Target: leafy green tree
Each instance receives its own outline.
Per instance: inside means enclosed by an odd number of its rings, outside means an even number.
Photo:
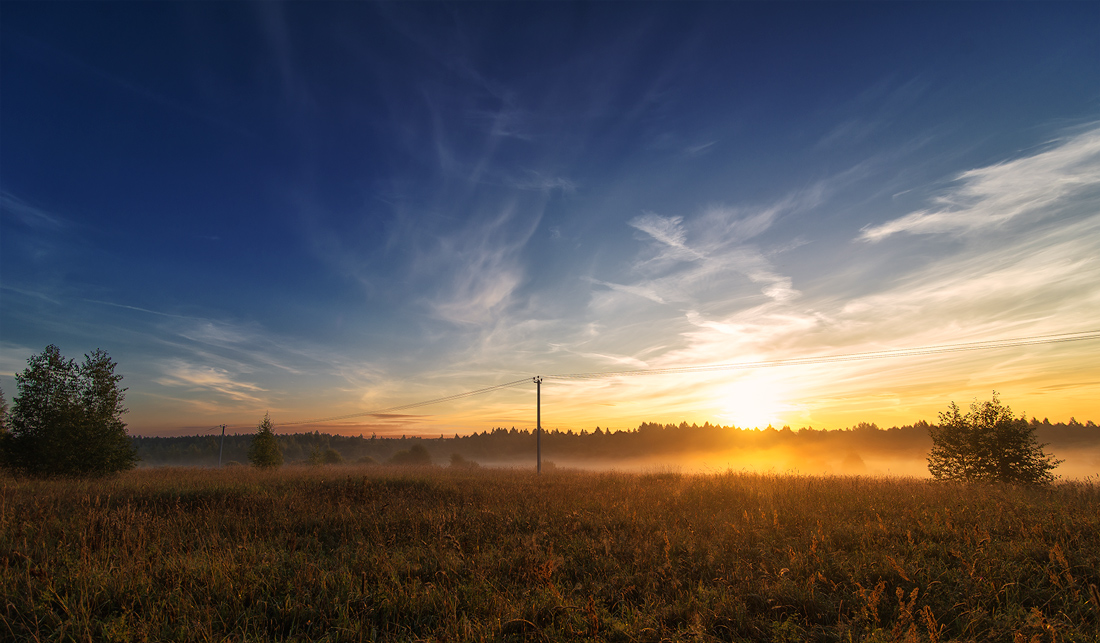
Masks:
[[[252,439],[248,454],[248,460],[254,466],[261,468],[275,468],[283,465],[283,456],[274,432],[273,424],[268,412],[258,426],[258,430]]]
[[[1049,483],[1057,477],[1051,472],[1061,461],[1044,452],[1034,435],[1034,427],[1022,417],[1014,419],[1010,407],[1002,405],[994,391],[992,401],[971,403],[969,412],[964,415],[953,401],[946,412],[939,413],[939,425],[928,427],[934,444],[928,458],[929,470],[936,479],[970,482],[1002,482],[1035,485]]]
[[[15,376],[18,390],[7,422],[8,430],[3,442],[3,463],[13,470],[30,476],[102,476],[133,468],[138,458],[120,416],[128,411],[123,405],[125,389],[119,385],[123,377],[115,372],[116,365],[105,351],[98,349],[86,355],[82,365],[64,358],[56,345],[50,345],[40,354],[31,357],[24,372]]]

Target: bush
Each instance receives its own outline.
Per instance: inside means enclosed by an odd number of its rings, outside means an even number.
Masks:
[[[1022,417],[1014,418],[1010,408],[1001,404],[994,390],[992,401],[970,404],[970,411],[964,415],[953,401],[946,412],[941,412],[939,426],[928,427],[934,444],[928,458],[929,470],[936,479],[970,482],[982,481],[1027,484],[1042,484],[1051,482],[1057,477],[1051,472],[1061,461],[1043,452],[1044,445],[1037,444],[1033,427]]]
[[[86,355],[82,365],[64,358],[56,345],[48,345],[43,352],[28,359],[28,367],[15,377],[18,390],[0,442],[0,462],[15,472],[33,476],[102,476],[133,468],[138,458],[120,416],[127,411],[123,406],[125,388],[119,386],[122,376],[115,373],[116,365],[105,351],[98,349]]]
[[[428,466],[432,464],[431,457],[424,446],[418,444],[413,446],[408,450],[403,450],[396,453],[389,459],[388,464],[406,466]]]
[[[458,469],[475,469],[480,467],[479,463],[475,461],[466,460],[460,453],[453,453],[450,457],[450,467]]]

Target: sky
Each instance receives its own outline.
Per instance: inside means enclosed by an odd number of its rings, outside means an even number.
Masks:
[[[10,401],[28,357],[55,343],[68,358],[104,348],[123,374],[131,434],[187,436],[224,423],[247,432],[269,412],[278,430],[426,436],[536,425],[534,383],[401,412],[308,422],[390,408],[543,375],[749,363],[1100,330],[1100,3],[537,3],[5,2],[0,4],[0,384]],[[870,421],[884,427],[934,419],[952,400],[963,406],[997,393],[1016,413],[1059,421],[1100,419],[1100,340],[919,356],[666,375],[544,381],[541,390],[543,427],[628,429],[648,421],[836,429]]]

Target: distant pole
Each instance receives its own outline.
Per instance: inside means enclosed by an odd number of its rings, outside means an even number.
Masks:
[[[541,390],[542,376],[537,376],[532,379],[536,383],[537,391],[537,405],[536,438],[537,475],[541,475]]]
[[[221,436],[221,440],[219,448],[219,468],[223,467],[222,466],[222,458],[224,447],[224,441],[226,426],[225,424],[221,425],[222,432]]]

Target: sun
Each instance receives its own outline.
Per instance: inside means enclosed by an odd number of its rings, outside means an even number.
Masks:
[[[789,410],[778,387],[774,383],[755,379],[736,382],[720,387],[720,418],[724,424],[735,425],[742,428],[764,428],[770,425],[778,427],[782,424],[781,415],[783,411]]]

